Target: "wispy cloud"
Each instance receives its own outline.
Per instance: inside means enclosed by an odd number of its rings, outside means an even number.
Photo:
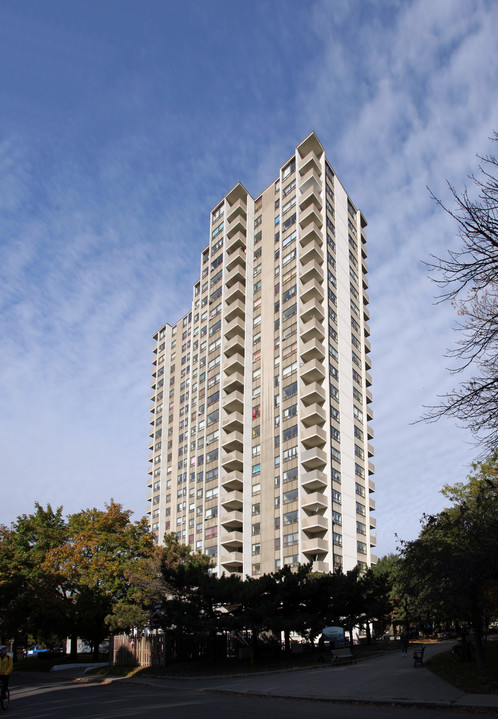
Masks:
[[[412,424],[435,395],[452,387],[443,353],[453,340],[451,307],[433,305],[434,288],[421,261],[455,243],[455,227],[430,198],[426,186],[447,199],[446,178],[461,188],[478,152],[486,152],[498,109],[494,30],[498,23],[498,5],[484,0],[384,2],[287,2],[284,7],[256,1],[250,7],[216,0],[217,13],[208,13],[202,1],[168,12],[158,3],[147,16],[126,4],[110,29],[99,5],[82,15],[75,5],[53,17],[49,7],[40,15],[33,1],[29,18],[7,2],[0,9],[0,58],[16,60],[5,91],[0,143],[0,445],[3,481],[13,488],[2,501],[0,521],[9,522],[19,513],[32,510],[34,500],[63,504],[68,512],[115,497],[140,514],[145,506],[151,334],[165,321],[175,321],[189,308],[193,281],[198,280],[200,251],[208,243],[208,211],[239,179],[255,194],[268,184],[297,143],[314,128],[346,189],[367,217],[374,393],[378,543],[379,555],[394,548],[394,533],[415,536],[421,514],[442,507],[441,485],[462,478],[475,453],[466,434],[448,422],[433,426]]]

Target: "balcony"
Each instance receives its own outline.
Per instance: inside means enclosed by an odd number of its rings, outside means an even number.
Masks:
[[[237,334],[225,342],[224,349],[224,353],[227,358],[233,356],[231,355],[238,354],[244,356],[245,352],[244,337],[239,334]]]
[[[240,230],[240,231],[234,234],[226,240],[226,250],[228,254],[233,253],[236,249],[240,248],[245,250],[246,246],[246,233],[244,229],[244,231]]]
[[[322,561],[313,561],[312,566],[312,571],[318,573],[325,573],[325,574],[329,573],[330,569],[329,568],[329,563]]]
[[[326,517],[315,513],[309,516],[303,517],[302,522],[302,529],[309,535],[323,533],[328,530],[328,521]]]
[[[376,504],[374,499],[370,497],[369,498],[369,510],[371,511],[375,511],[376,507]]]
[[[324,494],[318,492],[314,492],[303,497],[302,504],[302,508],[307,510],[309,512],[315,512],[317,513],[326,509],[327,507],[327,500]]]
[[[238,510],[234,510],[222,515],[220,523],[223,527],[227,529],[234,529],[242,527],[243,523],[243,515],[242,511]]]
[[[325,331],[322,323],[315,317],[308,320],[301,328],[301,339],[304,343],[313,338],[319,339],[323,341],[325,335]]]
[[[310,301],[315,300],[319,302],[323,302],[324,292],[323,288],[317,282],[313,280],[309,280],[306,284],[301,285],[300,292],[301,302],[304,304]]]
[[[300,163],[299,172],[300,176],[304,178],[311,169],[319,177],[322,175],[320,163],[317,157],[313,151],[311,151],[304,157],[301,164]]]
[[[232,222],[237,216],[239,216],[246,220],[247,216],[247,208],[245,198],[240,198],[228,209],[227,218],[228,222]]]
[[[242,571],[243,553],[239,551],[234,550],[228,554],[222,554],[220,558],[220,562],[223,567],[230,568],[241,568],[236,571]]]
[[[221,483],[223,488],[229,492],[237,490],[241,490],[243,485],[243,473],[236,471],[223,475],[221,479]]]
[[[312,538],[308,538],[302,541],[302,549],[303,553],[308,554],[316,554],[314,555],[326,554],[329,550],[329,544],[327,540],[317,537]]]
[[[235,391],[230,393],[223,399],[222,406],[224,410],[228,413],[237,412],[241,413],[244,407],[244,397],[243,392],[239,391]],[[242,413],[239,417],[242,425]],[[225,422],[223,426],[225,427]]]
[[[243,503],[243,495],[242,491],[237,490],[227,491],[223,490],[221,497],[221,504],[227,511],[238,510],[242,509]]]
[[[228,238],[230,239],[238,233],[245,235],[247,230],[246,219],[240,215],[236,215],[232,221],[228,225],[226,232]]]
[[[323,246],[323,242],[321,238],[315,236],[308,241],[306,245],[302,246],[300,257],[301,264],[304,265],[313,261],[317,261],[319,264],[323,264],[324,260]],[[323,276],[323,269],[322,274]]]
[[[320,176],[320,173],[317,172],[315,168],[311,166],[305,173],[302,177],[300,185],[300,189],[303,194],[307,193],[311,188],[316,192],[320,192],[322,184]]]
[[[301,376],[302,380],[308,383],[313,382],[320,382],[324,380],[325,376],[325,368],[322,361],[316,359],[312,359],[304,364],[301,368]]]
[[[368,486],[369,492],[375,492],[375,482],[369,478],[368,482]]]
[[[233,430],[223,436],[222,441],[222,447],[225,452],[231,452],[235,450],[242,451],[243,447],[243,433],[237,430]],[[226,427],[223,428],[226,429]]]
[[[238,247],[234,252],[227,256],[226,263],[226,272],[230,271],[238,266],[243,268],[245,271],[246,265],[246,254],[243,248]]]
[[[315,298],[302,305],[300,310],[301,316],[303,323],[307,323],[311,319],[317,318],[323,322],[324,317],[324,313],[323,308],[320,302]]]
[[[305,470],[322,469],[327,465],[327,454],[321,449],[316,447],[302,452],[301,459],[301,463]]]
[[[367,421],[372,421],[373,419],[373,411],[369,405],[367,405],[366,410]]]
[[[226,532],[221,532],[220,541],[223,547],[229,550],[236,551],[240,549],[243,545],[243,536],[241,531],[237,530],[233,530]]]
[[[368,474],[370,475],[374,475],[375,473],[375,467],[373,463],[372,462],[368,462]]]
[[[372,440],[374,437],[374,432],[373,428],[369,425],[367,425],[367,436],[369,440]]]
[[[245,337],[245,326],[244,322],[239,316],[232,320],[232,321],[225,325],[224,330],[225,339],[229,340],[236,336],[243,338]]]
[[[226,289],[225,294],[225,298],[227,307],[237,300],[244,302],[245,298],[245,284],[240,282],[239,282]]]
[[[239,372],[235,372],[230,375],[224,381],[224,388],[226,392],[243,390],[244,384],[244,375]]]
[[[224,318],[226,323],[228,323],[239,316],[242,320],[245,316],[245,303],[242,299],[237,299],[225,308],[225,314]]]
[[[229,376],[233,374],[238,372],[243,374],[244,370],[244,359],[243,355],[239,353],[235,353],[224,363],[223,368],[226,376]]]
[[[368,453],[368,457],[370,457],[374,456],[374,450],[373,446],[368,443],[367,448]]]
[[[321,492],[325,490],[328,484],[327,478],[326,474],[318,470],[314,470],[303,475],[302,480],[302,487],[309,492],[319,491]]]
[[[223,423],[223,429],[227,432],[238,431],[242,431],[244,422],[243,415],[241,412],[236,411],[226,414]]]
[[[310,427],[314,425],[323,425],[326,420],[326,414],[325,410],[318,404],[312,404],[302,409],[301,416],[301,420],[302,424],[306,427]]]
[[[300,242],[301,248],[305,248],[309,243],[314,241],[323,242],[322,237],[321,226],[313,222],[309,222],[307,226],[303,228],[300,234]]]
[[[222,460],[222,466],[226,472],[236,471],[242,471],[243,467],[243,452],[235,450],[227,453],[222,452],[223,459]]]
[[[311,426],[301,432],[301,439],[303,446],[309,449],[315,447],[322,447],[326,444],[327,440],[327,434],[325,430],[316,425],[315,426]]]
[[[367,322],[369,320],[370,316],[370,314],[367,306],[364,305],[363,308],[363,314],[364,320]]]
[[[317,210],[315,206],[312,205],[303,212],[300,215],[299,223],[301,228],[303,229],[310,225],[314,225],[316,227],[320,229],[323,225],[322,215],[320,210]]]
[[[319,340],[315,339],[311,339],[301,347],[301,351],[300,353],[301,359],[305,362],[315,359],[319,360],[323,362],[325,355],[325,349],[323,344]]]
[[[319,262],[317,258],[312,257],[310,261],[306,260],[301,272],[301,281],[304,285],[308,282],[322,283],[324,278],[323,263]]]
[[[237,283],[245,285],[245,268],[236,265],[232,270],[226,273],[225,278],[225,284],[228,289]]]
[[[367,404],[370,404],[373,400],[372,392],[368,389],[366,389],[365,392],[366,400]]]
[[[307,209],[312,206],[319,212],[321,211],[322,207],[322,202],[320,196],[320,191],[315,188],[311,183],[305,192],[302,193],[299,201],[299,205],[301,212],[305,211]],[[302,190],[302,184],[301,187]]]
[[[303,383],[301,385],[301,391],[300,395],[303,405],[308,406],[314,404],[324,404],[326,395],[324,387],[316,381],[307,385]]]
[[[369,521],[369,525],[370,529],[375,529],[376,527],[376,518],[370,516]]]
[[[375,547],[376,545],[376,537],[372,535],[370,535],[369,539],[370,547]]]
[[[367,372],[365,372],[365,378],[366,386],[368,387],[372,385],[372,379],[371,375]]]

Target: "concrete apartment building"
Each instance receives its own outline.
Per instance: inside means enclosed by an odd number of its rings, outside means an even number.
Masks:
[[[327,572],[375,563],[373,482],[370,371],[365,220],[338,180],[314,132],[303,141],[281,168],[276,180],[255,199],[238,183],[211,212],[209,245],[201,252],[199,281],[194,284],[191,310],[174,325],[165,324],[154,336],[148,493],[150,526],[160,543],[166,532],[174,532],[193,548],[211,556],[219,572],[254,576],[312,560],[315,571]]]

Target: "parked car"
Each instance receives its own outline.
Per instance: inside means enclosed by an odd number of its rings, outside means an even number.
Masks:
[[[28,656],[38,656],[41,654],[50,653],[50,650],[48,648],[37,645],[28,648],[27,653]]]

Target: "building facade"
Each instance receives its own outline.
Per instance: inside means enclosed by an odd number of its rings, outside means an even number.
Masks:
[[[184,543],[211,556],[219,572],[254,576],[312,560],[315,571],[327,572],[375,563],[373,480],[369,341],[365,219],[355,207],[333,171],[314,132],[299,145],[274,182],[255,199],[238,183],[211,212],[210,243],[201,253],[199,281],[194,285],[191,310],[174,325],[166,324],[154,335],[154,347],[148,489],[150,527],[160,543],[165,533],[175,532]]]

